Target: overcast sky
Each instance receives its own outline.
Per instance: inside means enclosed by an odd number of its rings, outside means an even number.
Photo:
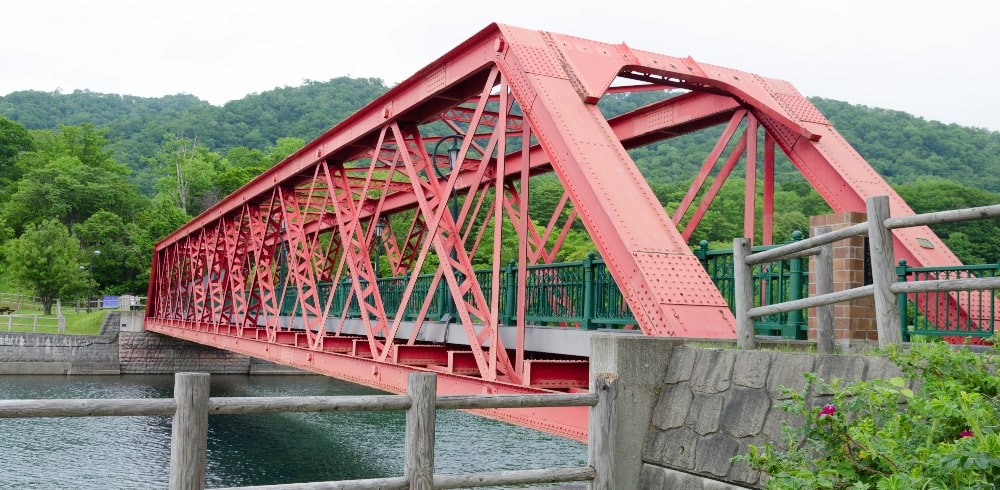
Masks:
[[[216,105],[282,86],[299,86],[306,79],[323,81],[340,76],[382,78],[389,86],[403,80],[493,21],[629,46],[788,80],[803,94],[904,111],[932,120],[1000,130],[1000,33],[1000,4],[991,0],[840,0],[824,2],[801,0],[712,1],[624,0],[591,1],[513,0],[496,1],[380,0],[329,1],[309,0],[262,1],[178,0],[159,2],[136,0],[28,0],[3,2],[3,41],[0,45],[0,95],[23,89],[70,92],[77,89],[152,97],[181,93],[192,94]]]

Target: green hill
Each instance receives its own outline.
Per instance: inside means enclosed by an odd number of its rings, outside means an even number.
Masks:
[[[380,79],[342,77],[323,82],[309,80],[297,87],[281,87],[216,107],[188,93],[155,98],[77,91],[71,93],[23,91],[0,97],[0,256],[5,243],[53,219],[78,239],[83,253],[78,260],[87,263],[87,250],[101,249],[103,255],[93,271],[95,280],[107,293],[142,290],[152,243],[388,90]],[[925,120],[902,112],[854,105],[829,99],[812,98],[818,108],[873,167],[891,183],[917,212],[1000,203],[999,132]],[[674,209],[722,130],[715,128],[636,149],[630,152],[665,207]],[[785,159],[777,159],[776,234],[778,238],[807,225],[808,215],[826,212],[825,205]],[[724,243],[742,232],[742,180],[731,177],[705,217],[693,242],[703,239]],[[994,221],[975,227],[939,227],[935,229],[956,253],[968,263],[1000,260],[1000,243],[995,240],[1000,228]],[[660,91],[607,95],[600,105],[607,116],[619,114],[668,96]],[[567,239],[559,260],[578,260],[593,248],[584,230],[577,228]],[[545,194],[559,192],[558,183],[540,182],[532,196],[543,204],[559,200]]]
[[[380,79],[341,77],[324,82],[308,81],[297,87],[285,87],[247,96],[219,107],[185,94],[153,98],[79,91],[67,94],[21,90],[0,98],[0,114],[31,129],[54,129],[61,125],[91,124],[108,130],[107,138],[114,143],[117,159],[136,171],[162,146],[164,133],[183,138],[195,138],[210,150],[222,153],[239,146],[263,150],[284,136],[311,140],[389,89]],[[891,184],[909,184],[926,177],[940,177],[988,191],[1000,192],[1000,173],[994,171],[1000,163],[1000,132],[930,121],[902,112],[856,105],[830,99],[816,98],[810,99],[859,153]],[[690,174],[698,168],[718,132],[706,131],[664,146],[655,145],[635,151],[634,157],[652,181],[667,180],[666,175]],[[653,93],[639,93],[626,96],[609,96],[601,104],[608,114],[622,113],[661,97]]]

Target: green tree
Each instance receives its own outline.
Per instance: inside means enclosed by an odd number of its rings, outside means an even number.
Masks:
[[[78,292],[86,286],[86,279],[80,268],[81,256],[79,241],[71,235],[68,229],[57,220],[52,219],[31,226],[18,238],[6,243],[4,249],[5,268],[12,279],[17,283],[33,290],[40,297],[45,315],[50,315],[52,304],[61,296]]]
[[[161,176],[157,182],[156,189],[163,195],[167,196],[186,214],[196,215],[219,200],[221,192],[216,185],[218,167],[222,158],[194,139],[180,138],[172,134],[167,134],[156,160]]]
[[[36,148],[34,141],[24,126],[0,115],[0,188],[4,187],[6,183],[15,180],[18,176],[15,165],[17,158],[23,153],[32,151]]]
[[[228,195],[304,146],[305,142],[298,138],[280,138],[275,145],[264,151],[243,146],[232,148],[227,152],[224,159],[217,161],[215,186],[221,196]]]
[[[140,213],[136,219],[136,223],[142,228],[147,231],[151,240],[155,242],[165,237],[189,221],[191,217],[186,214],[180,209],[173,204],[169,197],[163,196],[157,196],[152,201],[151,206]]]
[[[101,250],[100,259],[94,262],[93,278],[102,285],[102,291],[108,294],[141,293],[146,290],[151,262],[152,242],[147,231],[134,223],[125,223],[119,215],[105,211],[99,211],[82,223],[75,226],[73,230],[85,249]]]
[[[950,180],[930,178],[922,178],[911,184],[896,187],[899,194],[917,214],[964,208],[992,205],[1000,203],[1000,194],[964,185]],[[994,219],[936,225],[931,228],[963,262],[969,264],[995,263],[1000,261],[1000,242],[996,238],[1000,233],[1000,220]]]
[[[9,225],[17,231],[23,230],[27,225],[38,223],[45,219],[55,218],[68,227],[85,220],[98,211],[109,211],[124,217],[131,216],[144,205],[141,197],[123,174],[113,170],[89,167],[74,156],[63,156],[30,170],[17,184],[10,200],[3,205],[2,211]]]

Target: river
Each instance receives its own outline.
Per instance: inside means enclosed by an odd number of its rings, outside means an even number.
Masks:
[[[207,487],[240,486],[401,476],[403,471],[405,412],[313,413],[209,416]],[[121,417],[0,419],[0,488],[142,489],[167,487],[170,452],[170,417],[144,417]],[[586,448],[583,444],[452,410],[438,411],[435,454],[435,473],[463,473],[500,470],[582,466],[586,464]],[[0,399],[61,398],[172,398],[173,376],[115,376],[0,376]],[[289,396],[382,394],[377,390],[321,376],[212,375],[210,396]]]

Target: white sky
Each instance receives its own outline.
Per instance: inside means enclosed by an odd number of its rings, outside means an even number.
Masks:
[[[380,0],[327,1],[313,0],[173,1],[115,0],[6,0],[2,8],[4,42],[0,43],[0,95],[25,89],[70,92],[77,89],[152,97],[186,92],[217,105],[280,86],[298,86],[306,79],[323,81],[340,76],[381,78],[390,85],[400,82],[493,21],[613,43],[625,42],[634,48],[735,68],[792,82],[803,94],[904,111],[932,120],[1000,130],[1000,96],[992,92],[1000,86],[1000,4],[991,0],[825,0],[690,0],[684,3],[665,0],[506,0],[500,1]]]

